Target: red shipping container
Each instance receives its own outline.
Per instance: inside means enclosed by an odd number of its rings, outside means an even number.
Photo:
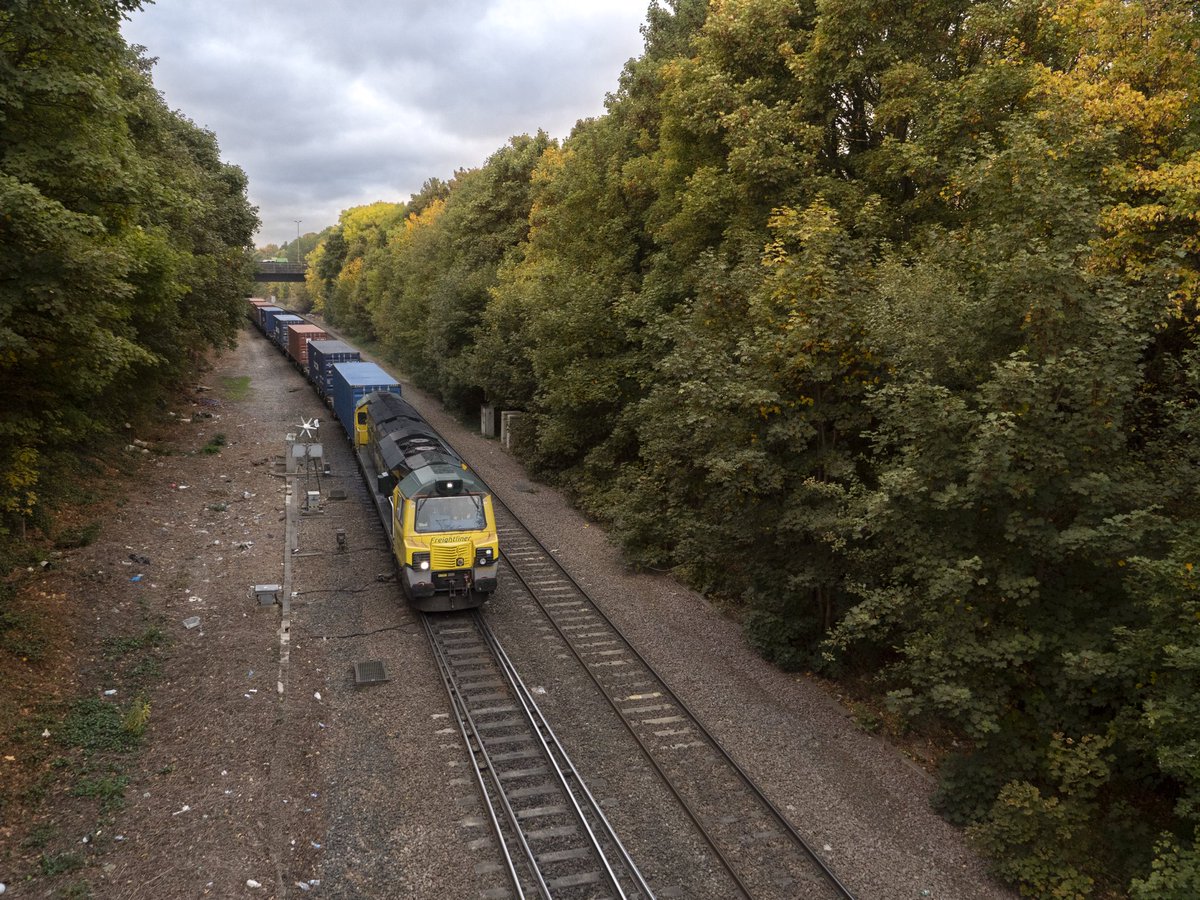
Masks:
[[[329,334],[318,326],[305,323],[288,325],[288,355],[301,366],[302,370],[307,371],[308,340],[329,340]]]

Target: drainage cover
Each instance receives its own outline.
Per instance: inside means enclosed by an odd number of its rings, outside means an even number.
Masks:
[[[355,685],[362,685],[386,682],[389,680],[383,662],[379,660],[368,660],[355,663],[354,668]]]

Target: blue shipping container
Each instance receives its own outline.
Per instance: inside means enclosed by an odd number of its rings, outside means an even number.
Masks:
[[[286,313],[285,309],[275,306],[267,306],[259,308],[259,318],[258,325],[263,332],[268,335],[272,334],[273,320],[275,316]]]
[[[401,394],[401,386],[378,366],[369,362],[343,362],[333,364],[332,391],[334,412],[352,441],[354,433],[354,413],[356,405],[368,394],[378,391],[384,391]]]
[[[332,393],[332,367],[334,363],[344,362],[361,361],[360,352],[346,343],[336,340],[317,340],[309,342],[308,363],[308,376],[319,396],[326,397]]]
[[[286,313],[275,315],[273,322],[272,338],[276,344],[286,351],[287,347],[287,325],[304,323],[306,320],[297,315]]]

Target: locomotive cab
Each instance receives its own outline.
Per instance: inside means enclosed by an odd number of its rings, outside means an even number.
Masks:
[[[488,595],[496,588],[497,580],[498,544],[491,499],[468,472],[437,471],[448,467],[433,465],[414,471],[397,485],[393,502],[397,504],[399,529],[394,537],[397,556],[405,561],[403,582],[406,592],[416,601],[445,593],[446,608],[454,608],[456,598],[473,592]]]
[[[414,606],[425,611],[446,610],[479,605],[496,589],[499,554],[498,539],[491,499],[486,488],[405,400],[388,392],[368,395],[355,409],[355,428],[361,465],[374,481],[376,502],[388,531],[394,554],[401,567],[403,589]]]

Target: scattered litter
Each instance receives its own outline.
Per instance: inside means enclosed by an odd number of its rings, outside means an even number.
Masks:
[[[182,625],[188,629],[194,629],[200,625],[200,618],[194,616],[183,620]]]
[[[139,582],[143,579],[144,575],[140,573],[128,579],[132,582]]]
[[[103,692],[105,696],[114,696],[119,692],[115,689],[108,689]]]
[[[310,844],[313,849],[321,849],[322,845],[319,843],[314,841],[310,841]]]
[[[49,729],[48,728],[43,731],[41,736],[44,738],[48,738],[51,737],[51,733]]]
[[[226,770],[222,770],[220,774],[223,776],[227,776],[228,775],[228,771]]]
[[[540,695],[545,695],[546,691],[545,687],[541,686],[535,686],[531,689],[532,693]]]
[[[325,723],[319,722],[318,722],[319,727],[323,729],[328,727]]]
[[[312,792],[311,794],[310,792],[310,798],[316,799],[320,795],[316,792]]]
[[[322,700],[320,692],[315,692],[314,694],[314,698],[318,701]]]
[[[248,491],[243,491],[242,496],[243,500],[247,500],[256,497],[256,493]]]
[[[830,852],[833,850],[832,846],[828,844],[824,844],[822,849],[826,852]]]
[[[172,816],[177,816],[184,813],[190,811],[190,806],[185,804],[182,808],[172,813]]]
[[[245,693],[244,696],[247,699],[253,699],[249,693]]]
[[[253,879],[248,879],[245,885],[249,888],[255,889],[261,887],[261,883]]]
[[[115,835],[114,837],[114,841],[120,842],[125,840],[125,836],[123,835]]]
[[[152,562],[150,558],[144,555],[134,553],[130,553],[128,558],[134,562],[144,565],[148,565]]]
[[[310,887],[308,883],[301,881],[295,882],[295,886],[299,888],[303,891],[309,891]]]
[[[173,484],[172,486],[179,490],[187,490],[191,486],[184,484],[179,484],[177,485]]]
[[[202,602],[202,598],[197,595],[192,595],[188,597],[188,602],[191,603]]]

